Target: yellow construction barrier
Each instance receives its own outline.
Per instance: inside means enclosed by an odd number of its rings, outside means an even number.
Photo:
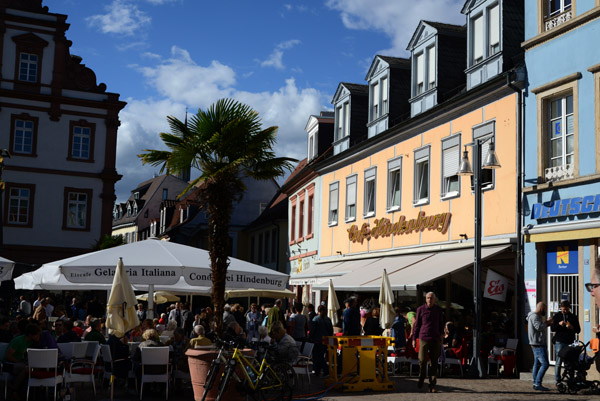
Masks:
[[[378,336],[341,336],[323,337],[323,343],[328,347],[329,377],[324,382],[329,386],[336,383],[341,382],[338,386],[344,391],[394,391],[394,384],[388,379],[387,358],[388,347],[394,338]],[[338,373],[339,361],[342,365],[340,374]]]

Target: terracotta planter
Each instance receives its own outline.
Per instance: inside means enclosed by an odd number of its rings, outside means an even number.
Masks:
[[[218,356],[218,350],[214,349],[191,349],[186,352],[194,395],[194,400],[201,401],[204,390],[203,386],[207,377],[211,362]],[[229,401],[242,401],[246,398],[236,390],[235,379],[232,379],[224,396],[223,399]],[[219,383],[221,376],[220,373],[207,396],[206,401],[214,401],[217,395]]]

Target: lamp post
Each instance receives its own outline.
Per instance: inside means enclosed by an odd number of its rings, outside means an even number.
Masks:
[[[481,185],[482,175],[482,169],[494,169],[500,167],[495,151],[493,136],[485,136],[487,137],[476,138],[473,142],[466,144],[462,159],[459,168],[458,175],[465,176],[474,176],[475,211],[474,254],[474,280],[473,289],[474,311],[473,346],[473,356],[470,365],[470,376],[476,378],[482,378],[486,375],[480,353],[481,345],[480,341],[481,329],[482,302],[481,275],[481,259],[482,223],[481,196],[482,189]],[[481,163],[482,156],[481,152],[483,144],[490,140],[489,151],[483,163]],[[469,162],[468,156],[467,145],[473,148],[473,166],[476,168],[473,170]]]

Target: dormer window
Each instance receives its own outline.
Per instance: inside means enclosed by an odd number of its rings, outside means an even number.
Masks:
[[[128,205],[127,210],[127,217],[130,217],[132,213],[131,205]]]
[[[139,200],[139,192],[134,192],[133,197],[134,200]]]
[[[481,9],[478,13],[473,15],[470,20],[470,59],[471,66],[481,63],[484,60],[500,52],[500,11],[499,4],[497,3],[489,7]]]
[[[138,211],[137,204],[134,204],[133,209],[133,214],[134,216],[137,215]]]

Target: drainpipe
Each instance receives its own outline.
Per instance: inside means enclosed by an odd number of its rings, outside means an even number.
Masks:
[[[523,201],[523,194],[522,190],[524,179],[524,125],[525,113],[524,94],[526,79],[526,71],[524,66],[520,66],[507,75],[507,86],[514,90],[517,95],[517,153],[517,180],[516,184],[517,196],[517,242],[516,247],[517,256],[515,266],[515,303],[514,320],[515,334],[517,339],[522,340],[523,330],[522,331],[523,321],[520,315],[524,310],[524,304],[526,297],[524,286],[524,257],[522,228],[524,224]],[[510,79],[515,74],[515,80]],[[523,341],[519,341],[520,346]]]

